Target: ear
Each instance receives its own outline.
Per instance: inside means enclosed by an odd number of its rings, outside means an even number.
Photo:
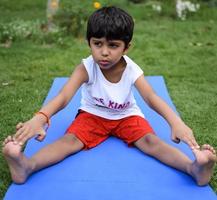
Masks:
[[[123,53],[126,54],[127,54],[128,51],[131,45],[131,44],[130,42],[127,46],[127,48],[126,46]]]

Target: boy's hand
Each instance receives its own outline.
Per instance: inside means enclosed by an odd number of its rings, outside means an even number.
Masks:
[[[36,139],[40,141],[41,141],[45,138],[46,134],[45,130],[44,129],[43,124],[37,117],[33,117],[32,119],[26,122],[22,123],[18,123],[16,127],[17,130],[14,136],[13,137],[14,142],[19,144],[22,145],[28,140],[33,137],[36,136],[37,136]]]
[[[193,131],[186,125],[183,123],[181,124],[180,124],[174,127],[172,127],[172,136],[171,134],[172,139],[175,143],[179,143],[180,141],[180,140],[184,142],[189,145],[191,149],[199,149],[200,147],[196,141],[194,135],[193,136]]]

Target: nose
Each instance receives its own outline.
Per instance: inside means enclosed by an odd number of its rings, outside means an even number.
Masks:
[[[104,57],[109,55],[109,49],[105,46],[103,47],[101,53],[103,57],[104,55]]]

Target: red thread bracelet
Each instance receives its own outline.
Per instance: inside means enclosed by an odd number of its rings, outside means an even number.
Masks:
[[[41,111],[37,112],[34,114],[37,115],[41,114],[46,118],[46,122],[48,126],[47,129],[50,125],[50,120],[48,116],[48,115]]]

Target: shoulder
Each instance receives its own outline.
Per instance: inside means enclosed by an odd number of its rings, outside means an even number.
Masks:
[[[87,68],[90,67],[95,63],[93,58],[91,54],[90,56],[89,56],[86,58],[82,59],[82,63],[86,69]]]
[[[74,70],[71,76],[71,77],[81,79],[82,82],[88,82],[88,74],[86,69],[83,63],[82,63],[78,65],[77,65]]]
[[[140,66],[135,63],[132,59],[125,55],[124,58],[127,64],[128,70],[128,74],[131,76],[133,84],[136,80],[137,80],[137,78],[143,74],[143,71],[140,67]]]
[[[135,66],[141,68],[138,66],[139,65],[135,63],[131,58],[126,55],[123,56],[127,64],[132,65],[130,66]]]
[[[88,83],[94,82],[92,81],[95,79],[96,69],[96,64],[91,54],[90,56],[84,59],[82,59],[82,64],[86,71],[88,76]]]

